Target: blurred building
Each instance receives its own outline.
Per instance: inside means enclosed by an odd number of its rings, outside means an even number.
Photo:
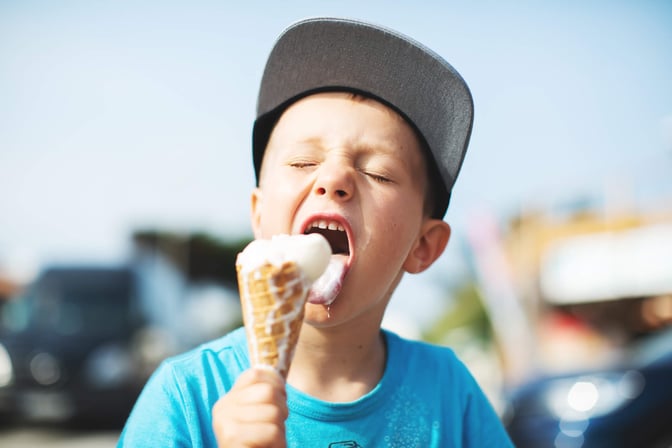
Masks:
[[[610,211],[594,208],[581,208],[572,212],[550,210],[525,212],[510,221],[499,242],[502,255],[505,260],[507,281],[518,302],[533,341],[527,354],[531,360],[525,368],[545,371],[564,370],[604,363],[618,354],[620,347],[643,335],[656,331],[672,322],[672,206],[649,210],[623,209]]]

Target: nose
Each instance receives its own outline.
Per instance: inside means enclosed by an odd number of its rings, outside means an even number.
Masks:
[[[352,168],[335,162],[326,162],[320,167],[317,178],[314,185],[314,193],[320,196],[326,196],[331,199],[343,201],[351,198],[354,191],[354,184]]]

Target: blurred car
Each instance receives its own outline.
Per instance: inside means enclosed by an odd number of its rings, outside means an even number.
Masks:
[[[104,422],[120,422],[125,419],[153,367],[147,366],[143,356],[144,341],[142,337],[145,323],[139,304],[136,275],[132,269],[124,266],[96,267],[65,266],[45,269],[20,297],[12,299],[3,312],[3,329],[0,335],[0,414],[3,421],[21,420],[59,422],[69,421]]]
[[[632,346],[625,357],[615,366],[601,370],[577,372],[563,375],[542,377],[521,386],[511,392],[508,402],[508,408],[503,418],[514,444],[519,448],[543,448],[547,447],[570,448],[671,448],[672,442],[672,327],[668,327]]]

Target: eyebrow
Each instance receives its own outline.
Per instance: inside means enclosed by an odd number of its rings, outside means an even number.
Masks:
[[[298,143],[313,146],[317,146],[321,147],[324,146],[323,143],[322,139],[319,137],[310,137],[300,140],[298,140]]]
[[[398,158],[399,148],[383,143],[356,142],[354,144],[346,142],[345,147],[352,148],[366,152],[379,154],[385,156],[389,156],[401,159],[399,156]],[[310,137],[298,141],[299,144],[304,145],[328,149],[328,145],[325,145],[323,139],[319,137]]]

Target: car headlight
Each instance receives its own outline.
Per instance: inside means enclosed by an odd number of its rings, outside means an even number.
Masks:
[[[558,380],[549,388],[545,396],[547,406],[552,413],[561,420],[568,421],[586,420],[613,412],[638,396],[642,391],[645,381],[642,375],[636,371],[629,371],[622,373],[605,373],[589,375],[570,379]]]
[[[8,385],[12,382],[13,376],[13,368],[12,364],[11,359],[8,352],[4,346],[0,343],[0,388]]]

